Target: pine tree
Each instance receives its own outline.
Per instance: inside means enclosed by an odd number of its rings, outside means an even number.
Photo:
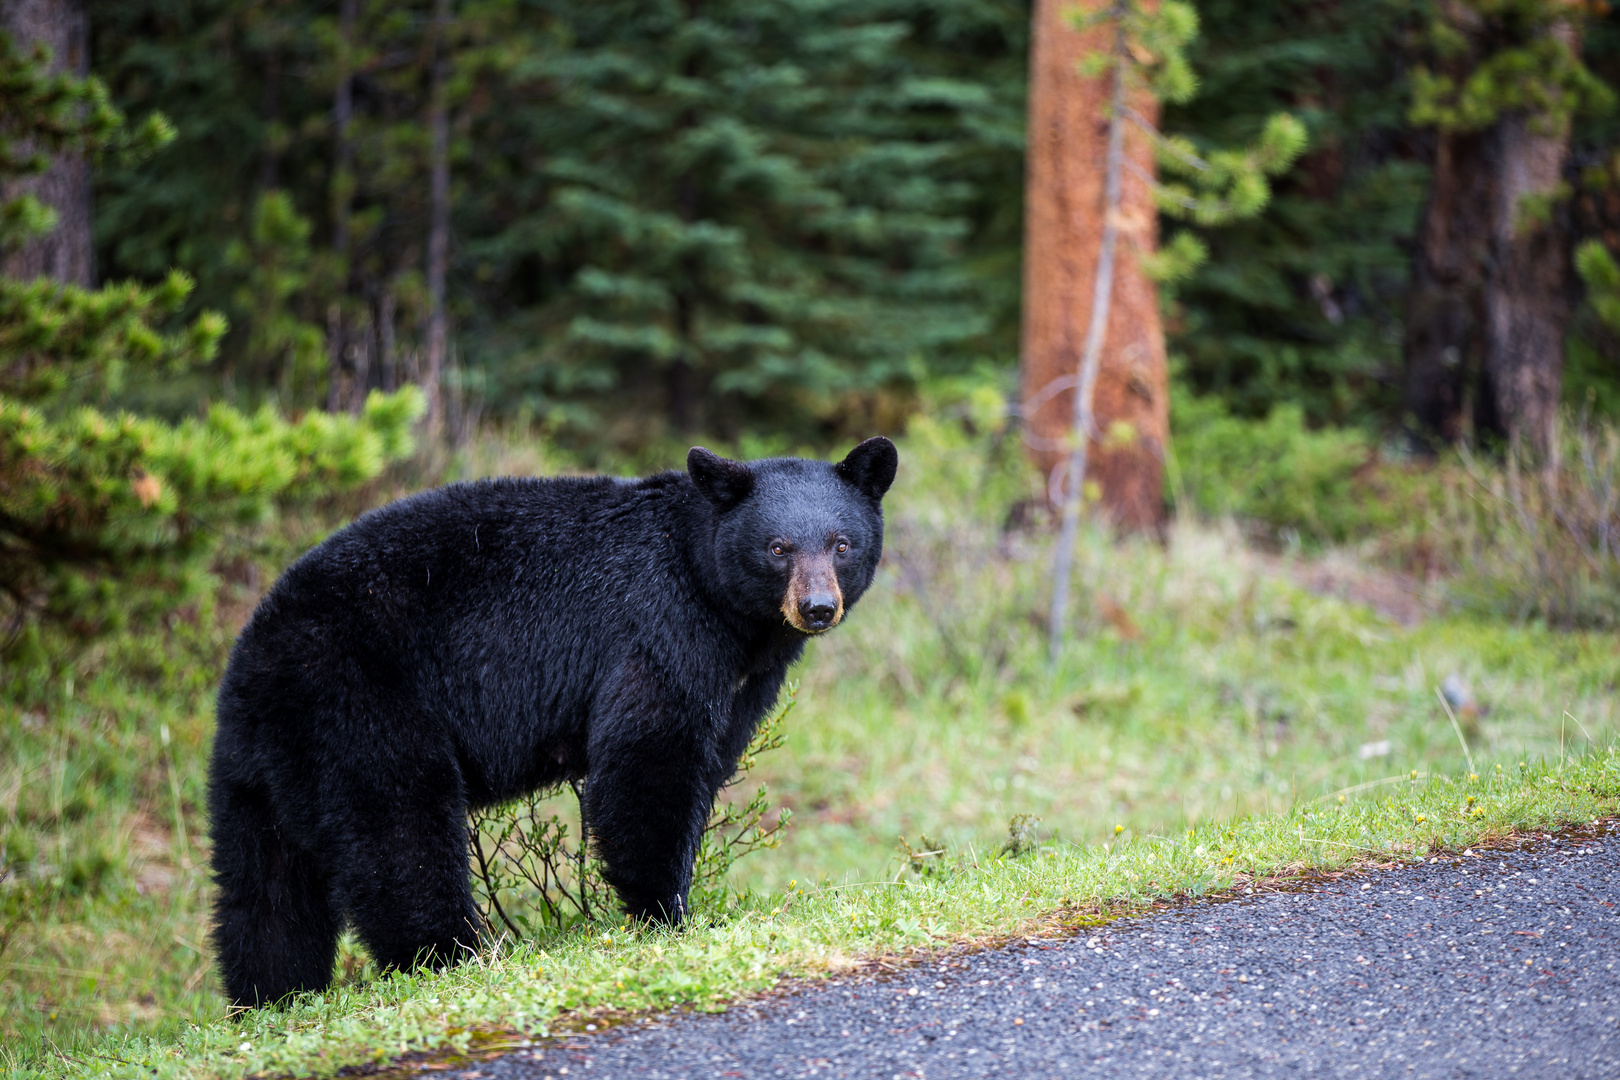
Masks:
[[[120,401],[175,417],[219,396],[249,407],[271,400],[287,411],[326,403],[325,339],[328,299],[342,293],[347,269],[332,257],[327,220],[334,21],[323,5],[296,0],[246,4],[237,0],[89,0],[93,68],[123,108],[171,116],[176,135],[162,153],[137,163],[108,162],[97,176],[98,262],[110,276],[160,282],[171,266],[187,266],[197,283],[185,311],[220,310],[232,324],[211,364],[176,378],[128,387]]]
[[[1436,130],[1435,169],[1415,263],[1414,286],[1407,322],[1405,403],[1419,447],[1461,437],[1470,421],[1478,434],[1500,435],[1536,448],[1549,448],[1561,394],[1564,344],[1570,311],[1569,238],[1554,212],[1567,187],[1565,172],[1573,117],[1577,112],[1611,107],[1615,95],[1586,68],[1581,58],[1582,5],[1558,0],[1459,0],[1440,9],[1429,31],[1430,65],[1416,71],[1410,120]]]
[[[983,333],[986,322],[967,294],[968,279],[952,264],[963,248],[971,189],[935,171],[955,153],[959,127],[931,136],[920,134],[917,113],[932,110],[940,127],[975,107],[973,88],[942,78],[923,85],[898,59],[910,27],[868,4],[802,0],[708,0],[686,4],[620,0],[594,4],[539,4],[569,48],[528,63],[527,104],[492,119],[503,127],[487,141],[521,149],[526,211],[467,250],[496,277],[527,275],[533,297],[501,335],[516,357],[501,366],[528,383],[512,387],[560,403],[584,387],[656,400],[671,427],[735,429],[766,413],[803,433],[838,416],[837,404],[856,394],[911,382],[924,357]]]
[[[735,431],[755,423],[813,436],[827,420],[857,427],[904,404],[919,374],[1011,355],[1015,339],[1026,0],[849,0],[681,5],[659,0],[582,5],[539,0],[457,0],[440,36],[433,0],[388,4],[357,0],[346,31],[342,5],[305,0],[91,1],[97,60],[121,103],[164,109],[180,131],[172,147],[140,171],[113,174],[101,194],[104,264],[152,281],[171,263],[196,267],[200,286],[191,304],[228,311],[233,326],[213,372],[244,403],[271,393],[286,406],[357,400],[345,385],[384,387],[429,367],[434,70],[444,40],[449,208],[443,296],[451,394],[475,372],[487,372],[491,407],[558,417],[591,438],[613,414],[636,416],[637,439],[655,433],[641,418],[673,411]],[[175,411],[210,389],[177,383],[154,406]],[[347,135],[339,140],[332,108],[345,78],[352,80]],[[287,247],[252,239],[271,226],[298,241]],[[306,344],[321,339],[319,364]]]
[[[38,159],[42,164],[12,179],[3,197],[30,199],[35,206],[48,207],[55,226],[9,248],[0,264],[0,273],[23,277],[46,275],[81,286],[93,284],[91,233],[91,198],[88,165],[78,153],[60,147]],[[0,32],[8,32],[24,51],[40,50],[58,72],[82,77],[87,62],[83,11],[77,0],[14,0],[0,5]]]
[[[1259,216],[1211,229],[1189,222],[1175,228],[1194,234],[1210,253],[1204,264],[1172,289],[1167,301],[1167,329],[1181,384],[1198,394],[1215,396],[1241,417],[1265,417],[1276,404],[1297,404],[1313,424],[1388,424],[1399,413],[1400,340],[1412,240],[1428,182],[1419,139],[1407,120],[1409,41],[1421,21],[1422,0],[1201,0],[1199,37],[1188,46],[1188,57],[1201,77],[1198,96],[1165,109],[1164,126],[1201,144],[1238,145],[1254,139],[1275,112],[1284,108],[1306,125],[1309,148],[1286,174],[1275,179],[1273,199]]]
[[[184,274],[172,270],[160,285],[112,284],[94,291],[42,277],[29,281],[0,277],[0,568],[0,608],[14,649],[35,639],[39,618],[52,618],[92,635],[207,596],[210,560],[229,531],[258,523],[283,503],[349,488],[375,476],[388,461],[409,452],[411,422],[421,409],[419,395],[374,396],[360,421],[314,413],[290,424],[267,408],[250,415],[222,406],[176,424],[106,407],[128,382],[160,378],[209,359],[225,329],[224,319],[211,311],[174,325],[193,285]],[[0,117],[0,180],[42,167],[49,152],[132,155],[150,151],[169,134],[164,120],[154,117],[131,133],[99,82],[49,74],[48,55],[25,56],[0,33]],[[48,216],[22,198],[0,205],[9,243],[48,226]]]

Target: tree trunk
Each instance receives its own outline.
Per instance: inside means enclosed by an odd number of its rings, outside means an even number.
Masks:
[[[448,257],[450,218],[448,86],[448,49],[446,40],[450,15],[450,0],[435,0],[435,52],[433,64],[429,123],[431,140],[430,219],[427,260],[427,280],[429,303],[426,350],[428,367],[425,375],[427,406],[426,424],[428,441],[435,444],[440,438],[444,427],[442,384],[448,345],[448,332],[445,294]]]
[[[279,96],[282,68],[280,51],[272,51],[267,57],[261,103],[261,113],[267,129],[272,128],[279,120],[280,105]],[[267,136],[261,149],[259,185],[262,192],[268,192],[278,187],[279,171],[279,153],[276,139]]]
[[[1032,40],[1027,157],[1021,376],[1026,427],[1034,460],[1052,480],[1048,490],[1055,500],[1073,479],[1062,477],[1074,415],[1076,376],[1088,325],[1104,225],[1108,77],[1083,78],[1076,67],[1084,56],[1111,49],[1113,28],[1104,26],[1079,34],[1063,19],[1070,0],[1036,0]],[[1094,400],[1096,427],[1088,453],[1088,478],[1100,486],[1103,508],[1121,528],[1155,529],[1164,523],[1163,455],[1168,429],[1168,376],[1156,285],[1141,272],[1141,257],[1152,252],[1156,238],[1156,215],[1150,190],[1140,177],[1126,175],[1116,223],[1121,241]],[[1133,127],[1126,133],[1125,154],[1139,170],[1150,173],[1155,163],[1148,137]],[[1149,94],[1137,91],[1131,106],[1151,119],[1158,111]]]
[[[381,385],[384,392],[391,393],[397,389],[395,329],[396,301],[391,287],[385,285],[378,304],[376,318],[379,331],[380,373]]]
[[[343,289],[347,286],[349,234],[349,216],[351,207],[353,143],[350,131],[353,105],[352,55],[359,0],[343,0],[340,8],[338,73],[333,103],[334,145],[334,165],[330,187],[332,223],[332,245]],[[327,410],[336,413],[343,405],[343,360],[348,347],[348,339],[340,298],[332,303],[329,321],[329,378]]]
[[[81,154],[58,154],[44,173],[7,182],[0,194],[0,201],[31,194],[58,212],[56,229],[8,254],[0,262],[0,273],[12,278],[29,279],[45,276],[63,283],[89,287],[94,285],[91,179],[89,165]],[[83,77],[88,69],[88,21],[80,0],[0,0],[0,25],[23,51],[43,42],[53,53],[51,69]]]
[[[1493,205],[1491,272],[1485,284],[1484,390],[1506,437],[1515,444],[1539,452],[1550,450],[1562,389],[1564,339],[1570,314],[1568,244],[1562,228],[1548,210],[1560,182],[1569,146],[1568,125],[1553,131],[1540,130],[1531,118],[1518,113],[1501,119],[1493,132],[1497,159],[1497,188]],[[1530,212],[1540,202],[1540,213]]]
[[[1405,334],[1406,406],[1415,446],[1429,451],[1467,435],[1467,400],[1472,397],[1474,434],[1501,437],[1532,450],[1546,450],[1561,397],[1564,339],[1571,311],[1568,237],[1551,211],[1569,151],[1569,125],[1520,110],[1505,113],[1482,131],[1439,131],[1431,193],[1421,228]],[[1557,23],[1549,32],[1578,52],[1574,24]],[[1480,26],[1465,22],[1462,29],[1477,32]]]
[[[1404,402],[1414,448],[1428,453],[1462,438],[1468,429],[1468,396],[1477,387],[1483,357],[1483,289],[1490,251],[1492,188],[1487,135],[1479,132],[1439,132],[1436,137],[1434,169],[1414,262],[1412,288],[1409,295],[1404,344],[1406,372]]]

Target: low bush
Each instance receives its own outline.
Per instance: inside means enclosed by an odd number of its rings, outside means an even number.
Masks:
[[[602,920],[613,921],[618,908],[599,861],[584,842],[584,780],[531,794],[469,815],[469,850],[474,895],[490,935],[508,942],[545,940]],[[797,683],[788,684],[778,707],[762,722],[716,802],[701,841],[694,868],[690,907],[698,919],[718,917],[744,897],[728,887],[728,875],[735,863],[746,855],[779,847],[792,816],[786,807],[773,814],[767,785],[760,784],[751,797],[740,803],[727,794],[746,783],[761,754],[782,748],[785,736],[782,725],[796,703]],[[573,818],[581,823],[570,844],[570,828],[557,804],[563,791],[572,792]]]
[[[1340,428],[1309,429],[1302,408],[1279,404],[1263,421],[1233,417],[1220,400],[1176,393],[1173,410],[1173,458],[1167,471],[1171,498],[1184,508],[1212,517],[1227,515],[1259,525],[1275,539],[1295,539],[1318,544],[1343,542],[1400,529],[1413,503],[1422,501],[1422,478],[1417,472],[1381,460],[1375,443],[1361,430]]]
[[[1309,430],[1299,409],[1280,406],[1262,421],[1232,417],[1219,401],[1177,396],[1174,453],[1167,483],[1179,507],[1207,518],[1233,517],[1270,543],[1295,539],[1310,544],[1353,544],[1365,559],[1395,569],[1445,578],[1447,595],[1455,604],[1496,617],[1537,618],[1555,626],[1605,628],[1620,625],[1620,428],[1584,414],[1564,417],[1548,454],[1514,446],[1491,454],[1463,448],[1433,463],[1388,462],[1364,433],[1342,429]]]

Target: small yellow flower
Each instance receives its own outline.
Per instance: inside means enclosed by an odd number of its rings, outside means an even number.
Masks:
[[[1466,801],[1469,806],[1472,806],[1476,801],[1476,797],[1471,794],[1467,796]]]
[[[1116,836],[1120,835],[1124,830],[1124,826],[1120,824],[1116,824],[1114,831]]]
[[[1415,780],[1418,776],[1418,770],[1411,770],[1409,775],[1411,779]]]
[[[1417,815],[1416,820],[1418,823],[1422,823],[1426,821],[1426,817],[1423,815]]]

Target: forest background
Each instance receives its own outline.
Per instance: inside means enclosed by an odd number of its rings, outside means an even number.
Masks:
[[[481,417],[539,423],[570,446],[646,445],[666,433],[767,431],[816,442],[898,423],[928,380],[1017,363],[1029,4],[994,0],[678,3],[469,0],[459,3],[123,2],[87,5],[91,68],[131,117],[161,111],[178,135],[150,159],[95,171],[95,269],[98,279],[156,281],[178,267],[197,280],[185,312],[221,311],[231,323],[214,361],[184,377],[130,383],[123,403],[173,417],[214,401],[357,409],[365,391],[419,378],[430,361],[435,108],[445,110],[448,186],[446,394],[460,403],[457,424]],[[1162,299],[1176,384],[1253,419],[1295,405],[1310,425],[1354,425],[1382,438],[1407,420],[1408,303],[1442,124],[1418,109],[1414,82],[1464,62],[1466,76],[1533,43],[1537,7],[1582,16],[1579,56],[1600,81],[1620,79],[1620,35],[1608,14],[1568,4],[1391,0],[1357,4],[1201,3],[1201,32],[1187,54],[1201,81],[1195,98],[1166,110],[1162,126],[1202,147],[1249,143],[1278,110],[1303,120],[1310,142],[1257,219],[1229,227],[1175,226],[1199,234],[1211,257]],[[1587,238],[1616,242],[1615,111],[1575,107],[1557,215],[1563,262]],[[1620,412],[1615,335],[1569,273],[1564,399]],[[1512,74],[1494,71],[1499,96],[1513,91]],[[1491,34],[1456,26],[1491,20]]]

